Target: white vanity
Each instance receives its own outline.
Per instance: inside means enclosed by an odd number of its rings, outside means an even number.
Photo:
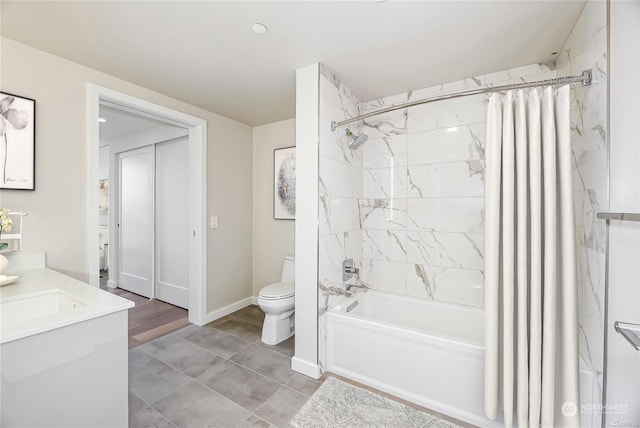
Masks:
[[[44,254],[25,254],[12,257],[10,274],[20,276],[15,283],[0,288],[0,426],[23,427],[126,427],[128,423],[128,309],[134,306],[133,302],[46,268],[44,264]]]

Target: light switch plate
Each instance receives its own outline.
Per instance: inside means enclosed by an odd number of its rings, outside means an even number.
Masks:
[[[218,228],[218,217],[216,216],[212,216],[210,222],[210,227],[213,228]]]

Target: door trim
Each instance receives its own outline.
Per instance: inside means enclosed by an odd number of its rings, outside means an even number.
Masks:
[[[207,241],[205,233],[207,229],[207,122],[203,119],[88,82],[87,87],[87,207],[87,268],[90,285],[99,287],[99,247],[97,230],[99,225],[98,202],[98,186],[90,183],[98,183],[99,135],[99,106],[101,102],[113,105],[169,123],[187,128],[189,133],[189,223],[192,236],[189,246],[189,322],[202,326],[206,322],[207,284]]]

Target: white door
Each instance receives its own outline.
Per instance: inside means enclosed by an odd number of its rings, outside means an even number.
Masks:
[[[155,272],[156,298],[180,307],[188,308],[188,269],[189,227],[188,182],[189,178],[188,163],[188,137],[161,143],[156,145],[156,268]]]
[[[153,289],[154,259],[154,226],[155,160],[155,146],[148,146],[118,154],[119,195],[118,202],[119,207],[118,226],[119,258],[118,287],[149,298],[154,297]]]

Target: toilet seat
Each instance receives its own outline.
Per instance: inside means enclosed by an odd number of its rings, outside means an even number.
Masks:
[[[262,288],[259,294],[259,297],[266,300],[274,300],[283,299],[294,296],[294,284],[286,282],[280,282],[278,283],[274,283]]]

